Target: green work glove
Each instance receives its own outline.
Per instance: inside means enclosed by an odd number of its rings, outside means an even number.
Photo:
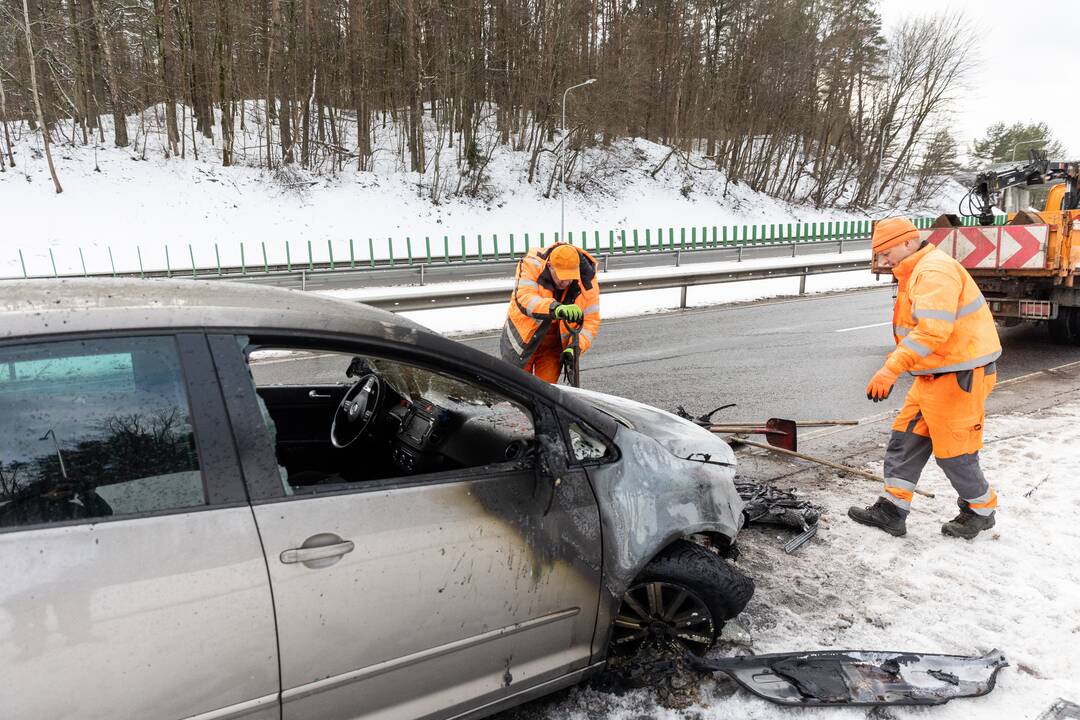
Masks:
[[[554,311],[554,316],[561,320],[572,322],[581,322],[583,318],[583,312],[581,308],[575,304],[564,304],[556,307]]]

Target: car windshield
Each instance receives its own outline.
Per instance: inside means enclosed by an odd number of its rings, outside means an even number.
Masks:
[[[381,359],[363,358],[373,371],[404,397],[414,402],[420,398],[424,398],[435,401],[442,399],[458,404],[470,404],[492,407],[502,400],[478,385],[465,384],[458,380],[439,373],[418,367]]]
[[[248,352],[249,360],[256,383],[259,387],[315,384],[330,385],[351,385],[357,376],[373,371],[401,396],[413,403],[422,397],[431,400],[444,399],[455,403],[492,407],[505,400],[489,392],[479,384],[468,383],[435,371],[386,359],[340,353],[328,353],[303,350],[257,348]],[[296,375],[283,371],[284,367],[303,367],[302,373]]]

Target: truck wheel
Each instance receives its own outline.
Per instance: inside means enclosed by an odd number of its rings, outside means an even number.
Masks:
[[[1080,308],[1074,307],[1068,307],[1067,321],[1069,330],[1069,340],[1072,345],[1080,345]]]
[[[1048,321],[1048,325],[1051,338],[1056,344],[1067,344],[1080,345],[1080,308],[1059,306],[1058,318]]]
[[[708,549],[688,541],[679,541],[652,560],[625,593],[612,632],[611,651],[620,654],[634,652],[647,638],[673,639],[691,652],[702,655],[712,647],[725,621],[737,615],[746,605],[755,590],[753,581]]]

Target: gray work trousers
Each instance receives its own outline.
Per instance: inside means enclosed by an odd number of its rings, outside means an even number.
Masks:
[[[911,494],[917,483],[924,467],[932,453],[931,438],[910,432],[893,430],[885,453],[884,472],[886,484],[881,496],[894,504],[906,514],[910,510]],[[982,472],[977,452],[950,458],[934,458],[957,492],[962,507],[980,504],[988,501],[992,495],[992,491]],[[973,509],[976,513],[988,515],[993,513],[993,509]]]

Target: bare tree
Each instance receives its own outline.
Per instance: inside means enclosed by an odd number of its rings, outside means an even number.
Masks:
[[[23,14],[25,35],[31,84],[31,91],[35,106],[37,120],[43,141],[44,149],[51,177],[54,183],[55,192],[59,194],[64,191],[57,176],[50,148],[49,130],[45,123],[38,91],[36,64],[36,59],[33,48],[30,25],[30,15],[27,0],[23,0]]]
[[[789,201],[866,209],[925,170],[923,160],[969,66],[970,35],[956,17],[914,19],[883,33],[876,0],[169,0],[28,0],[37,51],[38,102],[46,128],[61,135],[69,118],[72,141],[79,127],[84,143],[103,112],[113,114],[117,146],[128,144],[126,112],[140,112],[138,139],[155,130],[142,118],[164,114],[162,148],[170,155],[198,152],[219,121],[222,164],[298,164],[312,172],[338,172],[350,163],[362,172],[391,163],[422,175],[418,184],[446,194],[479,192],[492,154],[508,147],[521,152],[523,177],[546,187],[559,158],[573,158],[580,172],[595,145],[607,146],[619,138],[644,138],[667,146],[671,161],[655,172],[695,174],[694,163],[722,173],[724,188],[738,182]],[[30,66],[4,30],[18,0],[0,0],[0,61],[9,98],[6,121],[31,120]],[[599,82],[573,96],[569,116],[573,137],[557,136],[562,89],[591,76]],[[248,146],[245,123],[257,122],[258,142]],[[455,165],[460,182],[447,181],[446,166]],[[567,183],[582,182],[568,162]]]
[[[101,0],[88,0],[90,11],[93,17],[98,42],[103,54],[104,62],[104,78],[109,92],[114,123],[114,142],[117,147],[125,147],[129,144],[129,140],[120,87],[120,75],[116,67],[105,21],[101,8]]]
[[[171,0],[155,0],[158,22],[157,21],[161,72],[164,95],[167,139],[169,151],[173,156],[179,155],[178,145],[179,141],[179,130],[176,111],[177,89],[176,75],[177,69],[176,53],[173,46],[174,34],[173,27],[174,21]]]
[[[2,72],[0,72],[0,123],[3,127],[3,131],[8,160],[11,167],[15,167],[12,148],[12,144],[8,124],[8,116],[6,98],[3,83]],[[3,152],[0,150],[0,171],[6,172],[6,167],[3,158]]]

